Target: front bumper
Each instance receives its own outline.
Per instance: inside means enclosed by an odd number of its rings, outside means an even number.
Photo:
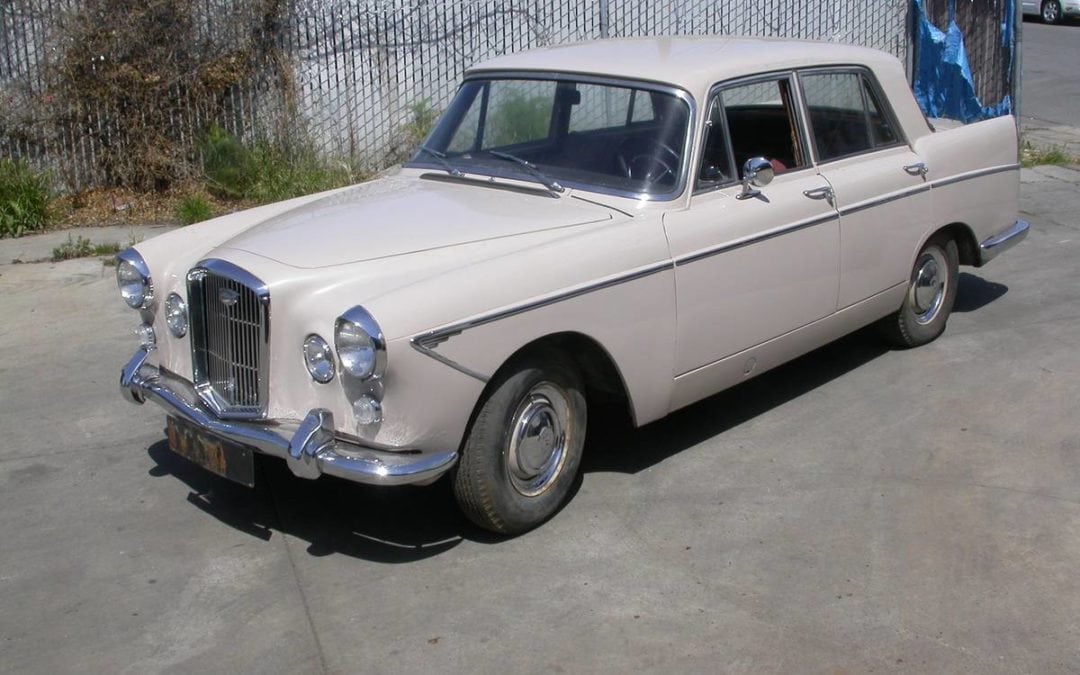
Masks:
[[[128,401],[137,404],[150,400],[165,408],[168,413],[181,418],[215,435],[252,448],[262,453],[284,459],[294,474],[304,478],[314,478],[326,474],[360,483],[379,485],[425,484],[433,481],[452,467],[457,459],[457,452],[422,453],[372,449],[335,435],[332,413],[324,409],[314,409],[301,421],[243,421],[219,419],[203,405],[191,384],[146,363],[149,352],[141,347],[122,370],[120,381],[121,392]]]
[[[981,264],[985,264],[1002,253],[1025,239],[1031,229],[1028,222],[1024,220],[1017,220],[1014,225],[980,243]]]

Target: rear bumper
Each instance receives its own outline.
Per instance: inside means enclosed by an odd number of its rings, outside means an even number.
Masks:
[[[981,261],[983,265],[1020,242],[1028,235],[1030,228],[1029,222],[1018,219],[1014,225],[980,243],[980,248]]]
[[[381,450],[363,446],[335,435],[332,413],[324,409],[312,409],[302,421],[243,421],[219,419],[202,404],[192,385],[186,381],[169,375],[146,363],[149,352],[140,348],[122,370],[120,381],[121,392],[128,401],[139,405],[148,400],[160,405],[168,412],[213,434],[252,448],[262,453],[284,459],[294,474],[308,479],[328,474],[359,483],[381,485],[421,484],[431,482],[450,469],[457,460],[457,452],[425,453]]]

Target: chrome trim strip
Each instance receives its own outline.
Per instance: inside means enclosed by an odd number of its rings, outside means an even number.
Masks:
[[[396,485],[430,482],[452,468],[458,457],[457,451],[426,453],[381,450],[356,444],[333,431],[333,415],[322,408],[310,411],[305,419],[268,422],[224,420],[218,418],[204,406],[190,383],[167,375],[157,368],[146,364],[148,352],[140,348],[122,370],[120,388],[125,398],[135,404],[150,400],[164,408],[169,413],[201,428],[212,434],[252,448],[262,453],[284,459],[294,474],[305,479],[327,474],[360,483],[378,485]]]
[[[927,192],[931,189],[931,185],[927,184],[922,184],[895,194],[867,201],[851,206],[838,209],[841,217],[863,211],[878,206],[922,193]]]
[[[930,185],[935,188],[942,187],[972,179],[1003,172],[1012,171],[1017,171],[1022,167],[1019,163],[1004,165],[982,169],[959,175],[948,178],[931,181]]]
[[[434,359],[466,375],[486,384],[490,378],[475,371],[435,351],[430,347],[419,344],[415,338],[409,342],[413,349],[424,355]]]
[[[1026,220],[1018,219],[1013,225],[980,243],[981,261],[984,264],[1024,240],[1030,232],[1030,225]]]
[[[681,266],[702,260],[716,255],[747,246],[831,221],[840,218],[836,212],[831,212],[826,214],[795,223],[785,227],[741,240],[724,244],[678,258],[674,261],[676,266]]]
[[[482,315],[420,334],[412,338],[413,343],[430,350],[454,336],[466,330],[587,294],[647,277],[666,270],[673,269],[674,265],[671,261],[664,261],[618,276],[548,297]],[[428,353],[420,349],[422,353]]]

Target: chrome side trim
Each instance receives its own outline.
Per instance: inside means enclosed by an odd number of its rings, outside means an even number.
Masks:
[[[222,420],[206,407],[191,384],[146,364],[148,352],[140,348],[121,372],[120,386],[125,398],[134,403],[153,401],[171,414],[199,427],[212,434],[252,448],[259,452],[284,459],[292,472],[299,477],[312,478],[327,474],[360,483],[378,485],[396,485],[431,482],[454,466],[458,457],[457,451],[426,453],[381,450],[360,445],[335,433],[332,414],[323,408],[310,411],[304,420],[256,421]]]
[[[886,197],[882,197],[867,201],[848,207],[839,209],[841,216],[849,215],[888,203],[929,191],[932,185],[927,184],[923,184]]]
[[[839,217],[837,213],[831,212],[758,235],[727,243],[675,259],[675,266],[681,266],[695,262],[736,249],[742,248],[747,246],[835,220]]]
[[[459,363],[435,351],[431,348],[420,344],[415,339],[410,341],[412,348],[424,355],[434,359],[466,375],[486,384],[490,378]]]
[[[1030,233],[1030,224],[1026,221],[1019,218],[1013,225],[980,243],[981,261],[984,264],[1022,241]]]
[[[547,306],[650,276],[666,270],[673,269],[674,265],[671,261],[662,261],[624,274],[568,291],[522,304],[480,315],[474,318],[452,324],[417,335],[412,338],[413,343],[430,350],[454,336],[466,330]],[[430,356],[426,351],[420,351]]]
[[[1011,171],[1017,171],[1021,168],[1019,163],[1014,164],[1004,165],[982,169],[935,181],[931,181],[930,185],[935,188],[942,187],[969,180],[993,174]]]

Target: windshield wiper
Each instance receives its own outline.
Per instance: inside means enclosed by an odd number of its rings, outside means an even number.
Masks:
[[[460,169],[453,166],[446,158],[446,154],[437,150],[430,148],[425,145],[421,145],[418,149],[423,152],[435,158],[440,165],[451,175],[456,177],[464,175],[463,174]]]
[[[561,194],[565,188],[542,172],[532,163],[524,159],[508,153],[495,150],[485,150],[486,153],[501,159],[514,162],[524,167],[535,179],[546,187],[550,191],[555,194]]]

